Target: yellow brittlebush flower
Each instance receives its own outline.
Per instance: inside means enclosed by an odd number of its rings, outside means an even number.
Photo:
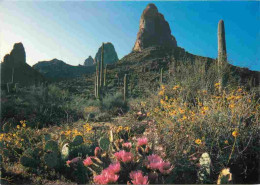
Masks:
[[[236,131],[236,130],[232,132],[232,136],[236,138],[239,134],[238,131]]]
[[[201,139],[196,139],[195,142],[196,144],[200,145],[202,143]]]

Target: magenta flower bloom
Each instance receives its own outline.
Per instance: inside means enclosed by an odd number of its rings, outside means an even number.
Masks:
[[[96,147],[94,151],[94,155],[97,157],[100,157],[101,155],[101,148],[100,147]]]
[[[121,163],[117,162],[113,164],[110,164],[108,168],[106,169],[109,171],[115,174],[119,173],[120,171],[120,164]]]
[[[153,155],[150,155],[146,158],[148,158],[148,167],[155,170],[158,169],[160,169],[158,168],[162,165],[161,164],[163,161],[161,157],[155,154],[151,154]]]
[[[133,171],[130,173],[130,177],[132,180],[130,181],[134,184],[140,184],[138,185],[143,184],[148,184],[148,176],[143,176],[142,171]]]
[[[116,158],[119,162],[122,162],[127,163],[132,161],[133,159],[133,154],[131,152],[127,152],[123,150],[122,150],[118,152],[117,152],[114,154]]]
[[[69,166],[71,162],[69,159],[67,162],[66,160],[66,164],[69,168]]]
[[[170,162],[161,162],[159,165],[159,171],[163,174],[169,174],[173,168],[173,167]]]
[[[122,145],[124,148],[131,149],[132,148],[132,144],[129,142],[125,142],[127,143],[123,143]]]
[[[93,164],[93,160],[92,162],[91,157],[87,157],[83,162],[84,166],[89,166]]]
[[[141,137],[143,138],[138,138],[137,141],[137,145],[139,146],[143,146],[148,144],[148,139],[145,137]]]
[[[94,177],[94,182],[97,184],[106,184],[113,183],[117,182],[117,181],[119,177],[119,175],[117,175],[107,169],[106,169],[102,171],[101,174]]]

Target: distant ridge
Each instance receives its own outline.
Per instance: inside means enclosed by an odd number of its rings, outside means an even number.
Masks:
[[[49,61],[39,61],[37,64],[33,65],[33,68],[38,71],[45,77],[48,79],[55,80],[59,80],[73,78],[79,77],[85,74],[91,73],[95,71],[95,66],[74,66],[67,64],[63,61],[55,58]]]

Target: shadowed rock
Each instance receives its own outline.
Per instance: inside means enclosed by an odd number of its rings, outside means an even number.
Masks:
[[[94,64],[94,59],[90,56],[85,60],[84,65],[85,66],[90,66]]]
[[[112,43],[108,42],[106,43],[104,43],[104,64],[110,64],[118,61],[118,56]],[[98,53],[97,51],[95,58],[95,64],[97,61],[101,61],[101,58],[102,46],[98,49]]]

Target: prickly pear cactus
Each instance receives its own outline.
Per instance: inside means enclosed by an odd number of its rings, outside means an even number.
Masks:
[[[200,165],[200,169],[199,170],[198,175],[200,182],[207,183],[211,182],[210,181],[210,172],[211,160],[209,154],[205,152],[205,153],[202,154],[199,160]]]
[[[58,143],[57,142],[53,140],[50,140],[46,142],[45,147],[45,151],[46,151],[49,152],[47,151],[55,152],[57,154],[59,151],[58,147]]]
[[[58,164],[58,157],[56,153],[54,152],[48,152],[50,153],[46,153],[44,156],[44,161],[48,168],[55,168]]]
[[[6,133],[10,131],[11,127],[10,123],[6,122],[8,123],[5,123],[3,126],[3,131]]]
[[[65,143],[62,148],[61,153],[62,160],[63,159],[65,160],[68,159],[69,153],[69,144],[67,143]]]
[[[84,143],[83,137],[79,135],[75,136],[71,144],[71,145],[76,146],[80,145],[80,144]]]
[[[99,145],[102,150],[108,151],[109,149],[110,142],[108,138],[104,137],[101,137],[99,141]]]
[[[231,184],[232,182],[232,173],[230,173],[230,169],[228,168],[226,168],[222,170],[218,177],[217,184]]]
[[[39,160],[37,160],[31,157],[32,156],[23,155],[22,157],[21,155],[20,162],[21,164],[26,167],[32,168],[36,168],[39,164]]]
[[[48,141],[51,140],[51,135],[49,134],[44,134],[44,139],[46,143]]]

